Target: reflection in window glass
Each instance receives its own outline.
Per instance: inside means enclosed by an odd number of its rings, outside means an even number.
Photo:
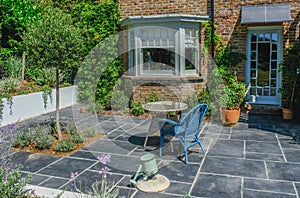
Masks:
[[[143,62],[146,64],[142,65],[145,67],[142,69],[147,70],[174,70],[175,66],[175,55],[174,51],[166,49],[156,48],[143,48]]]
[[[196,69],[195,65],[196,63],[196,58],[197,50],[194,48],[186,48],[185,53],[185,70],[194,70]]]
[[[257,38],[257,35],[256,34],[252,34],[251,39],[252,42],[256,42]]]
[[[272,33],[272,42],[277,42],[278,40],[278,34],[276,33]]]

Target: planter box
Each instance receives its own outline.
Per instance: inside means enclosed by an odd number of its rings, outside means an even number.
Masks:
[[[13,102],[12,109],[12,114],[10,114],[10,110],[9,106],[6,102],[6,99],[3,99],[4,104],[3,113],[3,119],[0,126],[8,125],[15,122],[24,120],[54,111],[55,111],[56,102],[55,101],[56,95],[56,91],[52,89],[52,96],[53,100],[51,105],[50,99],[48,98],[47,108],[45,110],[42,96],[42,92],[38,92],[25,95],[14,96],[12,100]],[[60,108],[64,108],[72,105],[76,103],[76,86],[69,86],[71,87],[60,88]]]

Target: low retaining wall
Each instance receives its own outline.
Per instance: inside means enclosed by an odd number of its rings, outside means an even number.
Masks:
[[[52,96],[53,100],[51,105],[50,99],[48,98],[47,108],[45,110],[42,96],[42,92],[38,92],[25,95],[14,96],[12,100],[13,102],[11,110],[5,99],[3,99],[4,105],[1,124],[0,126],[4,126],[18,121],[22,121],[43,114],[55,111],[56,104],[55,100],[56,96],[56,90],[52,90]],[[71,87],[60,88],[60,108],[64,108],[72,105],[76,103],[76,86],[69,86]]]

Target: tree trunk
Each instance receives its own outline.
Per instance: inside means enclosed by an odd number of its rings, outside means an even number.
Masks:
[[[60,106],[59,103],[59,98],[60,100],[59,95],[59,69],[57,66],[56,71],[56,128],[60,142],[63,139],[61,130],[60,126],[60,122],[59,107]]]
[[[25,53],[23,50],[22,57],[22,66],[21,77],[21,81],[22,83],[25,79],[24,80],[25,76]]]

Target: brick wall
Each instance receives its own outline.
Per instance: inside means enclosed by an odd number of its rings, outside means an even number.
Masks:
[[[150,15],[171,14],[189,14],[203,16],[207,14],[207,1],[193,0],[120,0],[120,6],[121,16],[122,18],[126,18],[128,16],[141,16]]]
[[[291,16],[294,21],[275,24],[259,24],[262,25],[283,25],[283,44],[284,48],[295,42],[299,39],[300,25],[300,4],[299,0],[246,0],[242,1],[238,0],[219,0],[215,2],[215,22],[217,26],[216,32],[221,35],[226,42],[227,43],[238,47],[240,52],[246,53],[246,37],[248,25],[241,25],[241,7],[244,6],[271,4],[290,4],[291,10]],[[203,16],[210,15],[210,0],[202,1],[204,0],[125,0],[120,0],[120,7],[121,17],[124,18],[128,16],[136,16],[166,14],[187,14]],[[245,80],[245,63],[241,63],[238,70],[239,80]],[[284,97],[282,99],[283,104],[286,102]],[[203,85],[199,86],[203,88]]]
[[[142,103],[146,103],[150,93],[154,93],[158,95],[159,100],[163,100],[184,101],[189,95],[195,95],[201,90],[205,89],[205,85],[203,77],[189,77],[185,78],[177,77],[168,78],[162,77],[141,77],[125,76],[125,85],[130,93],[134,101],[141,101]]]

